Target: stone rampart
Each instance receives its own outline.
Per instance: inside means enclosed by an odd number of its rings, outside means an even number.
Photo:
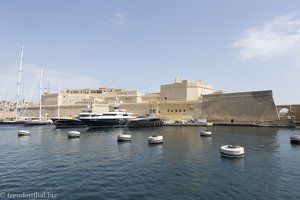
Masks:
[[[272,91],[268,90],[269,91],[260,91],[248,92],[232,93],[218,94],[204,95],[202,107],[203,117],[207,118],[208,121],[226,123],[261,123],[267,121],[277,120],[279,119],[278,115],[273,98]]]

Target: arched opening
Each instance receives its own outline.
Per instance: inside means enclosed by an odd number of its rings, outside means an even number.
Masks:
[[[283,114],[287,114],[289,111],[289,109],[285,108],[283,108],[279,110],[279,113]]]
[[[288,108],[282,108],[278,111],[280,112],[278,113],[280,117],[287,117],[289,110]]]

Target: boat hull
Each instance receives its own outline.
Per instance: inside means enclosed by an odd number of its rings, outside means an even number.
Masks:
[[[109,128],[124,127],[126,126],[128,121],[125,119],[87,119],[82,119],[83,123],[84,123],[90,128]]]
[[[30,121],[25,121],[24,125],[27,126],[33,126],[46,125],[50,125],[54,122],[50,121],[46,121],[34,120],[28,120]]]
[[[0,121],[0,125],[17,125],[24,124],[24,121]]]
[[[159,118],[140,118],[142,119],[137,118],[135,119],[133,119],[128,122],[128,127],[132,128],[147,127],[152,127],[161,126],[163,124],[161,119]]]
[[[300,135],[293,135],[295,136],[291,136],[290,139],[290,143],[293,144],[300,144]]]
[[[87,125],[82,121],[78,119],[60,119],[56,121],[54,122],[56,123],[54,123],[57,129],[58,128],[65,128],[80,127],[86,127]]]

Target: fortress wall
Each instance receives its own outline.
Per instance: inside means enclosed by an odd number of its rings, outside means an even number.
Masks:
[[[217,122],[232,123],[232,119],[234,123],[257,123],[279,119],[273,98],[272,91],[257,91],[253,92],[247,92],[235,93],[219,94],[203,95],[203,104],[202,106],[203,116],[207,118],[208,121]]]
[[[84,100],[89,98],[91,96],[88,94],[75,94],[63,93],[61,98],[61,105],[73,105],[84,101]]]
[[[61,106],[60,109],[60,116],[75,116],[79,113],[82,112],[83,109],[86,109],[86,105],[71,105],[67,106]],[[42,116],[49,117],[55,117],[58,115],[57,106],[42,106]],[[31,106],[33,107],[28,107],[24,115],[26,117],[38,117],[39,113],[39,106]]]
[[[150,113],[151,105],[148,103],[124,103],[120,105],[120,109],[124,109],[129,112],[134,113],[134,115],[138,115],[136,116],[148,114]],[[111,105],[109,110],[113,110],[112,106]]]
[[[46,94],[42,95],[42,105],[57,105],[58,99],[59,94],[57,93],[53,93],[49,94]]]
[[[202,102],[200,101],[163,101],[158,104],[159,112],[161,118],[163,119],[182,120],[186,120],[203,118],[202,115]]]
[[[184,101],[182,102],[164,101],[166,102],[154,103],[143,103],[121,104],[120,108],[126,110],[135,114],[136,115],[143,115],[151,113],[158,114],[159,114],[162,119],[182,120],[185,119],[187,120],[192,119],[196,119],[203,118],[202,115],[202,109],[201,111],[202,106],[201,101],[196,101],[188,102]],[[112,107],[110,107],[110,110],[112,110]]]
[[[59,111],[60,109],[60,115],[61,117],[70,116],[76,116],[80,113],[87,109],[87,105],[82,104],[78,104],[76,105],[64,105],[60,106]],[[58,108],[55,104],[55,106],[51,105],[52,106],[42,106],[42,116],[51,117],[57,117],[58,115]],[[39,106],[35,106],[31,107],[28,107],[26,111],[24,116],[27,117],[38,117],[39,113]],[[109,110],[108,105],[106,104],[96,104],[93,108],[93,112],[97,112],[99,113],[104,112],[108,112]]]

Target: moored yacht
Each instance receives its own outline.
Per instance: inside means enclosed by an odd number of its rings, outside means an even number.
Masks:
[[[300,144],[300,135],[294,135],[290,137],[290,143],[293,144]]]
[[[81,118],[79,119],[85,123],[90,128],[104,128],[121,127],[125,127],[131,119],[137,118],[133,115],[134,114],[119,109],[119,106],[120,104],[117,97],[115,102],[114,109],[114,110],[110,112],[105,112],[100,115]]]
[[[129,127],[133,128],[140,127],[148,127],[161,126],[163,123],[159,116],[155,115],[145,115],[147,116],[143,116],[135,118],[129,121],[128,126]]]
[[[131,113],[120,111],[111,111],[113,112],[108,112],[102,113],[102,115],[88,117],[82,118],[80,120],[89,127],[93,128],[110,127],[122,127],[126,126],[129,121],[134,118],[136,117]]]
[[[24,123],[25,126],[29,126],[42,125],[49,125],[53,123],[52,120],[48,120],[44,119],[46,120],[34,119],[29,119],[31,120],[26,120]]]
[[[78,117],[72,118],[67,118],[69,117],[57,119],[54,123],[57,129],[58,128],[63,128],[80,127],[85,127],[88,125],[81,119],[83,119],[91,117],[101,116],[102,114],[95,113],[91,112],[82,112],[84,113],[79,113]]]

